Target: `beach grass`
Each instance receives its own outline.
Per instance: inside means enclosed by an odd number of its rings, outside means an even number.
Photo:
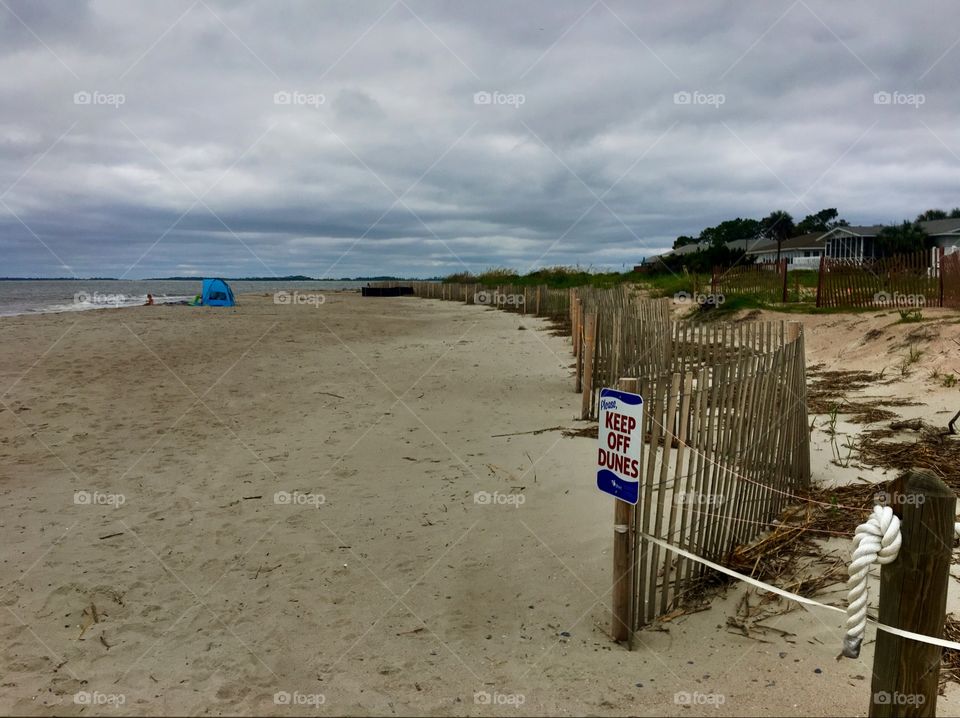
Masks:
[[[507,268],[490,268],[478,274],[463,272],[449,275],[442,280],[446,283],[474,283],[490,287],[501,285],[530,286],[544,285],[553,288],[566,288],[590,286],[600,288],[609,288],[625,282],[639,283],[643,276],[635,272],[620,273],[616,272],[597,272],[588,268],[557,266],[544,268],[523,274]]]

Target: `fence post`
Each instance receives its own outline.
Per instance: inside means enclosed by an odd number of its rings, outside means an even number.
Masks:
[[[825,253],[820,256],[820,261],[818,273],[818,279],[816,301],[816,307],[821,307],[821,295],[823,282],[826,255]]]
[[[943,267],[945,252],[945,247],[940,247],[939,249],[936,268],[939,276],[939,298],[938,307],[944,307],[944,276]]]
[[[942,637],[944,629],[949,571],[952,555],[956,495],[944,482],[929,471],[913,469],[891,483],[889,500],[896,514],[901,516],[902,545],[896,559],[881,570],[878,619],[881,624],[935,637]],[[878,629],[875,651],[869,717],[874,718],[893,716],[935,716],[942,648],[938,646],[911,640]]]
[[[583,329],[581,319],[581,308],[578,301],[573,307],[574,314],[573,329],[574,354],[576,361],[575,393],[579,393],[583,391],[583,383],[584,367],[582,346],[583,334]]]
[[[574,355],[580,357],[581,348],[582,302],[575,294],[572,304],[572,338]]]
[[[631,554],[634,543],[632,532],[634,528],[635,506],[614,497],[613,571],[612,610],[612,638],[618,642],[627,641],[629,651],[633,648],[632,614],[633,586],[633,563]],[[618,383],[618,389],[636,394],[638,382],[637,378],[621,378]]]
[[[780,267],[782,275],[782,303],[787,303],[788,297],[788,273],[787,269],[788,263],[788,259],[783,259]]]
[[[592,400],[594,391],[593,382],[593,374],[596,339],[597,315],[594,310],[585,315],[583,324],[584,330],[583,343],[581,347],[582,363],[583,369],[581,419],[589,419]]]

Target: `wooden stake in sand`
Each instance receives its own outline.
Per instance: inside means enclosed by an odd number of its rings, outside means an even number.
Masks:
[[[878,622],[920,634],[938,637],[943,636],[954,530],[956,495],[943,481],[930,472],[914,470],[893,482],[890,500],[895,513],[902,518],[901,528],[902,544],[897,558],[881,569]],[[869,716],[873,718],[892,716],[935,716],[942,648],[938,646],[911,640],[878,629],[873,670]]]
[[[596,313],[591,312],[584,317],[584,337],[581,349],[582,359],[582,396],[581,419],[590,419],[594,389],[593,382],[596,336],[597,317]]]
[[[632,610],[633,580],[631,551],[634,541],[631,531],[634,525],[634,505],[614,498],[613,569],[614,584],[612,595],[612,637],[617,642],[628,641],[628,649],[632,650]],[[638,382],[636,378],[625,378],[618,381],[618,387],[621,391],[636,393]]]

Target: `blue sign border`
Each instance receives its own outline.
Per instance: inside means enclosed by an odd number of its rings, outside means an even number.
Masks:
[[[643,398],[637,394],[628,393],[613,389],[607,388],[602,388],[600,392],[600,399],[608,397],[617,399],[629,405],[643,405]]]
[[[639,500],[639,482],[624,482],[617,474],[607,469],[603,468],[598,470],[597,475],[597,488],[601,491],[611,495],[618,499],[637,506]]]
[[[597,487],[600,491],[609,494],[622,501],[635,505],[639,504],[639,476],[637,481],[625,481],[613,472],[605,468],[598,468],[596,480]],[[645,403],[640,395],[603,387],[600,392],[600,398],[612,398],[631,406],[641,406]]]

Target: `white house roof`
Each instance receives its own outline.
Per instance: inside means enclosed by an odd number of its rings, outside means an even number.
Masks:
[[[932,236],[960,234],[960,218],[954,218],[952,219],[946,219],[923,221],[918,223],[927,234]]]
[[[844,226],[836,227],[824,234],[822,238],[824,240],[836,234],[846,234],[863,237],[876,237],[883,228],[883,225],[872,225],[868,226]]]
[[[747,252],[768,241],[765,237],[752,237],[743,239],[733,240],[725,243],[725,247],[730,250]]]
[[[823,248],[823,238],[828,233],[820,232],[816,232],[794,237],[784,239],[781,245],[781,250],[818,250]],[[775,252],[777,248],[777,240],[765,239],[760,243],[756,244],[746,251],[747,254],[758,254],[773,251]]]
[[[666,254],[671,255],[683,255],[697,252],[706,247],[706,243],[700,242],[696,242],[687,244],[673,250]]]

